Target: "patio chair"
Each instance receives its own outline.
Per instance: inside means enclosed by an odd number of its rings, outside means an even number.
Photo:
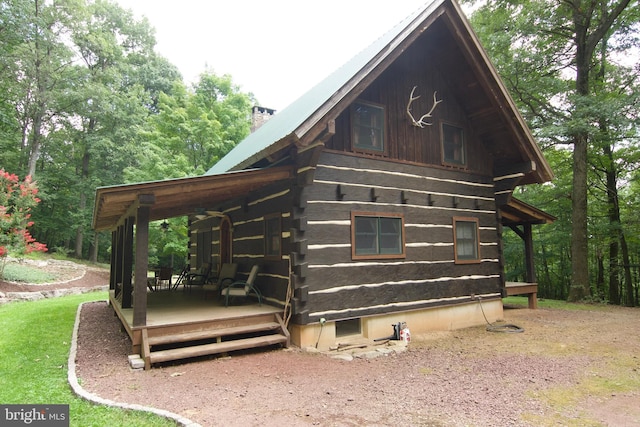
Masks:
[[[238,265],[235,263],[223,263],[220,269],[217,279],[213,280],[208,283],[204,284],[202,288],[205,294],[210,291],[215,292],[223,288],[224,284],[228,285],[236,281],[235,280]]]
[[[156,272],[155,281],[156,279],[156,289],[161,288],[165,285],[171,290],[172,284],[172,279],[173,271],[171,267],[160,267]]]
[[[184,289],[186,290],[188,285],[189,290],[191,286],[203,286],[210,281],[211,263],[203,263],[199,270],[194,273],[187,273],[184,282]]]
[[[255,264],[252,268],[246,281],[237,281],[232,283],[221,291],[221,295],[225,295],[225,307],[228,306],[230,296],[231,297],[247,297],[252,293],[257,296],[260,306],[262,302],[262,296],[259,290],[254,284],[258,271],[258,266]]]

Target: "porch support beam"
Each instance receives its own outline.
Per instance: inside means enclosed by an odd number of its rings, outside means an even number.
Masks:
[[[524,243],[525,255],[526,283],[536,283],[537,279],[535,270],[532,231],[532,224],[526,223],[522,225],[523,229],[522,230],[515,225],[510,225],[510,228],[520,237],[521,237]]]
[[[526,278],[528,283],[536,283],[537,281],[535,270],[534,261],[534,254],[532,234],[532,225],[528,223],[523,225],[525,238],[524,237],[525,251]]]
[[[123,230],[122,255],[122,271],[121,275],[122,281],[122,308],[132,308],[132,283],[133,257],[133,230],[135,221],[135,217],[128,217],[124,222]]]
[[[112,248],[110,256],[110,265],[109,288],[111,290],[116,290],[116,262],[118,250],[118,229],[114,229],[111,234],[111,248]]]
[[[136,261],[135,270],[134,298],[133,315],[133,327],[146,326],[147,304],[147,286],[149,231],[149,222],[151,205],[156,201],[154,195],[140,195],[138,199],[138,206],[136,214],[136,232],[135,236],[136,250],[135,257]]]

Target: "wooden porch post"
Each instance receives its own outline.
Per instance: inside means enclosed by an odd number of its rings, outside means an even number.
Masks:
[[[122,260],[122,308],[132,308],[132,286],[131,279],[132,281],[133,258],[133,226],[135,221],[135,217],[129,217],[125,219],[125,223],[123,229]]]
[[[122,291],[122,277],[123,243],[123,233],[124,229],[123,226],[118,226],[115,232],[115,243],[112,252],[113,252],[112,256],[115,256],[114,263],[114,276],[113,280],[116,291],[115,296],[117,297]],[[118,288],[117,284],[120,284],[120,288]]]
[[[150,206],[155,202],[155,195],[140,195],[138,199],[139,204],[136,217],[136,251],[135,258],[136,262],[135,269],[134,299],[133,316],[133,327],[146,326],[147,302],[148,247],[149,241],[148,237],[149,229]]]
[[[117,227],[115,231],[114,229],[111,234],[111,246],[110,265],[109,288],[111,290],[116,290],[116,267],[117,251],[118,253],[117,247],[118,243],[117,234]]]
[[[523,225],[524,235],[525,255],[526,277],[526,281],[529,283],[536,283],[537,281],[534,262],[533,237],[532,239],[532,226],[529,222]]]

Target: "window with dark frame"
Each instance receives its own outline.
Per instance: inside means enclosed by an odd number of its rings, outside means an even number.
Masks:
[[[404,221],[403,216],[399,214],[375,213],[366,213],[352,212],[351,224],[352,228],[352,259],[405,258]]]
[[[266,215],[264,220],[265,228],[264,234],[265,238],[265,258],[275,258],[280,259],[281,257],[281,218],[280,214]]]
[[[454,244],[455,263],[471,263],[480,262],[479,249],[479,227],[477,218],[466,218],[454,217],[453,220]]]
[[[464,132],[463,128],[442,122],[441,128],[442,132],[442,143],[443,163],[457,165],[466,165],[466,160]]]
[[[365,102],[359,101],[353,104],[351,108],[352,132],[352,142],[354,151],[360,151],[380,153],[384,153],[386,149],[385,144],[385,112],[384,107]]]
[[[211,262],[212,254],[212,243],[213,237],[211,228],[207,230],[198,230],[196,237],[196,265],[199,269],[203,264]]]

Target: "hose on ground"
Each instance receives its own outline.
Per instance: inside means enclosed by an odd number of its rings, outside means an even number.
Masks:
[[[490,323],[487,318],[483,309],[481,302],[481,298],[477,296],[477,300],[479,304],[484,318],[487,324],[486,330],[490,332],[516,333],[520,333],[524,332],[524,328],[518,326],[513,324],[500,324]]]

